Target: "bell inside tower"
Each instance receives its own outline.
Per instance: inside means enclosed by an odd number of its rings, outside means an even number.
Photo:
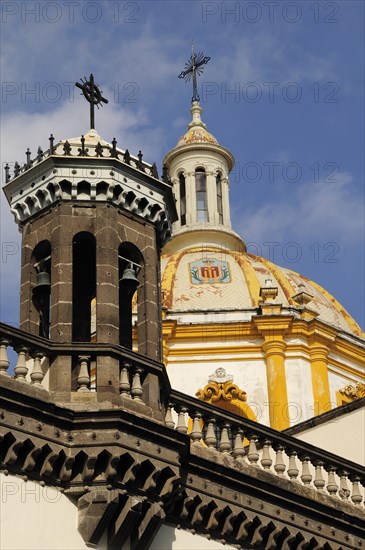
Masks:
[[[136,276],[140,276],[143,263],[143,256],[137,247],[127,241],[120,245],[118,250],[119,268],[119,344],[127,348],[132,349],[133,345],[133,334],[132,315],[133,303],[139,302],[134,297],[140,282]]]
[[[49,338],[50,314],[51,286],[51,246],[50,242],[45,240],[39,243],[32,252],[31,263],[33,269],[32,279],[34,276],[36,283],[32,289],[32,302],[38,314],[39,337]]]

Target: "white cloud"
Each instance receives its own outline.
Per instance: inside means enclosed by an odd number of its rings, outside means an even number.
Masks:
[[[340,240],[355,243],[363,240],[364,230],[364,207],[363,202],[355,188],[355,183],[349,173],[342,172],[336,175],[337,182],[327,183],[320,181],[316,183],[310,182],[302,185],[284,198],[280,198],[269,200],[265,197],[265,205],[258,209],[254,210],[237,206],[233,210],[232,215],[236,221],[235,226],[238,231],[246,241],[262,242],[275,236],[275,240],[310,239],[327,239],[333,241]]]

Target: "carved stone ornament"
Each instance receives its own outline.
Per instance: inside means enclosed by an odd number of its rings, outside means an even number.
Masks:
[[[233,375],[229,374],[227,374],[225,369],[221,367],[215,370],[208,378],[208,382],[216,382],[220,384],[222,384],[226,382],[233,382]]]
[[[358,382],[355,386],[351,384],[346,385],[345,387],[339,390],[339,392],[349,398],[354,399],[358,399],[364,397],[365,397],[365,384],[360,382]]]
[[[227,374],[224,368],[217,368],[213,374],[209,376],[208,383],[203,389],[199,389],[196,395],[198,399],[212,403],[219,401],[222,399],[226,401],[231,401],[237,399],[243,402],[247,400],[247,394],[235,384],[233,384],[233,375]]]

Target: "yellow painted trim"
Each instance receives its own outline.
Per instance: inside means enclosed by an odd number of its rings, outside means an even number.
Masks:
[[[255,270],[251,264],[243,255],[233,251],[232,255],[239,265],[244,275],[249,292],[251,298],[252,306],[257,308],[260,298],[260,284]]]
[[[168,309],[172,309],[173,297],[173,293],[174,285],[176,277],[177,269],[178,265],[183,254],[183,252],[176,254],[171,254],[164,269],[162,278],[161,283],[161,287],[163,299],[163,305]]]
[[[225,341],[233,340],[238,343],[244,340],[257,340],[259,336],[256,325],[264,326],[264,322],[274,330],[280,330],[283,318],[288,319],[289,317],[292,321],[286,332],[286,338],[300,338],[306,340],[315,333],[318,339],[324,344],[328,343],[328,339],[332,340],[331,351],[334,353],[356,364],[364,365],[365,359],[365,348],[354,342],[341,338],[341,332],[331,327],[327,326],[322,322],[316,319],[309,322],[287,316],[281,316],[266,318],[258,316],[251,321],[219,323],[177,325],[174,337],[175,341],[192,340],[201,340],[202,332],[207,341],[214,341],[218,335],[224,334]],[[167,319],[162,322],[166,323],[177,322]],[[289,344],[292,346],[302,346],[305,344]]]

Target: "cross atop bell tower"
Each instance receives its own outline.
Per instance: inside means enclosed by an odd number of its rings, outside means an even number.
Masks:
[[[102,92],[99,86],[95,84],[93,74],[90,74],[88,82],[85,76],[84,79],[80,79],[82,83],[76,82],[75,86],[82,90],[82,93],[90,105],[90,129],[95,129],[95,106],[98,108],[103,105],[103,103],[107,104],[108,100],[102,96]]]

